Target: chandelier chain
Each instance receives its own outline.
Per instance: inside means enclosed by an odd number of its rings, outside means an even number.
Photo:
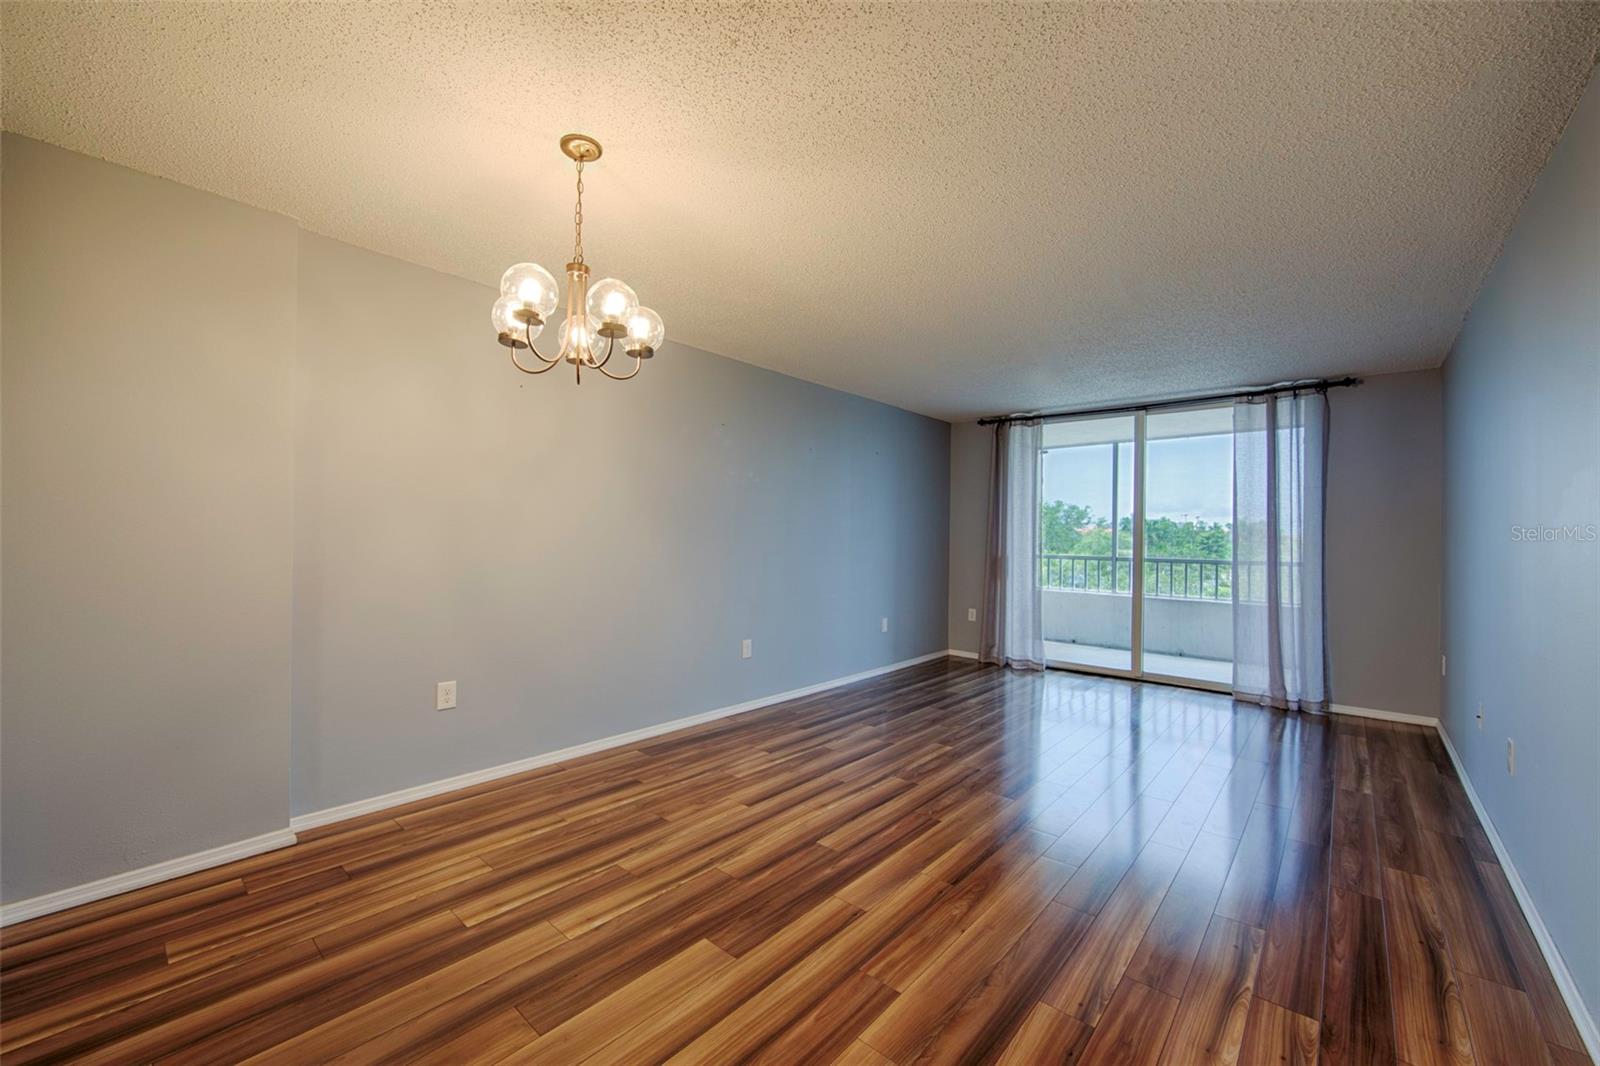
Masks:
[[[583,210],[582,199],[584,188],[583,177],[584,161],[580,159],[576,162],[577,178],[576,187],[577,195],[574,215],[575,227],[575,242],[574,261],[580,263],[584,262],[582,238]]]

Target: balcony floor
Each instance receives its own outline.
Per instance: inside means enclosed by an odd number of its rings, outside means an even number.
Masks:
[[[1230,661],[1161,654],[1147,651],[1143,657],[1144,672],[1225,685],[1232,682],[1232,665]],[[1070,665],[1080,665],[1093,668],[1129,670],[1129,650],[1077,643],[1066,643],[1046,640],[1045,647],[1047,660]]]

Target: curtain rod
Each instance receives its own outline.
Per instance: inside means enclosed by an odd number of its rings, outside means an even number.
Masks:
[[[1226,400],[1232,400],[1303,391],[1325,391],[1329,389],[1358,386],[1363,383],[1361,378],[1349,376],[1335,379],[1308,379],[1239,389],[1230,391],[1111,406],[1076,408],[1025,414],[986,417],[978,419],[977,424],[986,426],[1028,420],[1056,420],[1080,416],[1121,414],[1195,405]]]

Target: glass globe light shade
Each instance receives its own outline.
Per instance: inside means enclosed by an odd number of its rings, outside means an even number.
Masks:
[[[602,324],[624,324],[638,307],[638,298],[630,286],[615,278],[605,278],[589,287],[587,306],[589,316]]]
[[[525,345],[532,339],[537,338],[543,327],[542,323],[529,325],[516,315],[526,306],[516,295],[503,295],[494,304],[491,315],[492,323],[497,335],[508,334]]]
[[[597,361],[604,358],[609,342],[599,334],[600,323],[593,319],[576,319],[570,316],[562,322],[559,334],[562,354],[573,355],[581,344],[587,346],[587,350]]]
[[[516,297],[525,306],[531,307],[542,319],[548,319],[558,304],[560,293],[556,279],[545,269],[535,263],[520,263],[509,268],[502,277],[500,289],[503,295]]]
[[[647,348],[652,350],[659,349],[664,340],[664,323],[657,313],[646,307],[638,307],[627,321],[628,333],[626,343],[627,351],[633,351]]]

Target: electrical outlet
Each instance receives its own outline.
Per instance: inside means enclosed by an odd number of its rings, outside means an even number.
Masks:
[[[977,622],[977,609],[969,607],[967,610],[967,620],[970,622]]]
[[[453,680],[440,682],[436,685],[436,710],[445,710],[457,708],[457,682]]]
[[[1484,714],[1484,704],[1480,701],[1478,708],[1476,717],[1477,727],[1479,731],[1483,731],[1485,717]]]
[[[882,617],[880,624],[880,631],[886,633],[889,631],[889,619],[886,617]]]
[[[750,659],[752,656],[752,640],[747,638],[742,641],[741,648],[741,657],[744,659]]]
[[[1508,775],[1514,776],[1516,771],[1516,757],[1515,744],[1513,738],[1507,738],[1507,750],[1506,755]]]

